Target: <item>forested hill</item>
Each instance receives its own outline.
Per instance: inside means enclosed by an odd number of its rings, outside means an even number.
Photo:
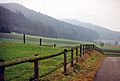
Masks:
[[[1,13],[0,14],[0,22],[1,20],[0,24],[1,24],[0,26],[1,28],[0,32],[16,32],[29,34],[34,35],[49,37],[60,38],[71,39],[76,40],[91,41],[98,38],[99,37],[98,33],[90,29],[79,26],[73,25],[56,19],[46,15],[42,14],[39,12],[34,11],[30,9],[26,8],[23,6],[19,4],[13,3],[7,3],[5,4],[0,4],[1,8],[0,6],[0,12],[3,12]]]
[[[99,34],[99,39],[102,40],[102,39],[105,40],[120,40],[120,32],[116,32],[108,29],[104,27],[92,24],[88,23],[82,22],[76,19],[61,19],[62,21],[73,24],[73,25],[82,26],[82,27],[91,29],[95,31]]]

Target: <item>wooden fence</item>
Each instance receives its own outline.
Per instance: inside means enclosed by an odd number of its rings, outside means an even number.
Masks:
[[[47,39],[41,38],[37,38],[33,37],[32,39],[32,37],[28,37],[30,36],[26,34],[14,35],[16,34],[6,33],[0,33],[0,41],[2,37],[2,39],[11,39],[15,41],[16,42],[17,41],[21,42],[25,44],[29,42],[36,42],[41,46],[54,47],[58,46],[56,45],[58,44],[53,43],[55,42],[48,44],[44,44]],[[12,40],[12,42],[13,42],[13,41]]]
[[[0,60],[3,62],[0,62],[0,81],[5,81],[4,76],[4,74],[5,68],[11,66],[23,63],[29,62],[33,62],[34,64],[34,77],[28,80],[33,81],[38,81],[39,79],[39,66],[38,62],[41,60],[43,60],[55,57],[63,54],[64,55],[63,59],[64,58],[63,62],[64,60],[63,67],[65,76],[67,73],[67,64],[70,64],[71,62],[71,67],[74,67],[74,61],[77,63],[82,56],[88,52],[93,51],[91,50],[96,50],[102,53],[103,53],[102,50],[93,44],[86,44],[84,45],[80,44],[80,46],[77,46],[68,50],[67,49],[63,49],[65,50],[59,53],[47,56],[41,57],[37,54],[34,56],[27,57],[21,58],[14,60],[8,61]],[[68,63],[67,60],[67,52],[70,52],[71,56],[70,54],[71,58],[71,59]],[[76,52],[74,56],[74,51]],[[75,59],[74,57],[75,55]]]

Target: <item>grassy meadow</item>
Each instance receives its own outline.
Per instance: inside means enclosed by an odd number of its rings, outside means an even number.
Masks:
[[[5,33],[5,34],[7,37],[0,38],[0,59],[3,59],[7,61],[14,59],[25,57],[34,56],[32,55],[39,54],[41,57],[57,53],[63,51],[65,48],[70,49],[67,47],[72,47],[79,46],[81,44],[91,44],[91,42],[87,42],[79,41],[70,40],[58,38],[51,38],[35,36],[30,35],[26,35],[26,44],[23,44],[23,34],[13,33]],[[33,75],[34,70],[33,68],[33,64],[32,62],[28,62],[26,63],[20,64],[12,66],[5,68],[5,80],[8,81],[28,81],[34,74]],[[51,71],[57,67],[63,65],[63,55],[61,55],[59,56],[45,60],[39,61],[39,70],[40,76],[45,74],[46,73]],[[58,46],[56,47],[40,46],[39,45],[39,41],[40,37],[42,40],[42,45],[51,45],[55,44]],[[71,60],[70,59],[70,53],[67,53],[67,61]],[[110,47],[108,46],[103,46],[104,49]],[[13,36],[12,38],[8,37],[12,35]],[[75,52],[74,50],[74,54],[75,56]],[[97,44],[96,44],[96,45],[100,46]],[[118,49],[120,48],[115,48]]]
[[[65,39],[59,38],[51,38],[38,36],[28,35],[26,35],[26,43],[30,44],[34,44],[38,45],[41,43],[39,42],[41,37],[42,41],[42,45],[51,45],[56,44],[57,47],[67,47],[65,46],[69,47],[78,46],[80,44],[86,43],[84,44],[89,43],[87,44],[91,43],[90,44],[93,42],[78,41]],[[4,37],[0,39],[1,42],[16,42],[23,43],[23,34],[17,33],[0,33],[1,37],[2,36]]]
[[[43,56],[45,56],[53,54],[60,52],[64,50],[64,48],[56,47],[53,48],[53,47],[42,46],[30,44],[17,43],[13,42],[0,42],[0,59],[3,59],[8,61],[14,59],[25,57],[34,56],[32,55],[38,54],[42,57]],[[33,67],[33,63],[29,62],[21,64],[8,67],[5,70],[5,80],[8,81],[28,81],[30,77],[33,77],[33,71],[34,71]],[[40,65],[39,69],[41,70],[39,70],[40,76],[46,74],[44,73],[49,72],[51,71],[58,66],[63,65],[63,55],[61,55],[59,56],[45,60],[39,61],[39,67]],[[70,59],[70,55],[68,52],[67,57],[68,62]]]
[[[120,53],[118,52],[118,53],[114,51],[116,51],[120,51],[120,46],[118,45],[106,45],[100,49],[102,49],[102,50],[107,52],[103,52],[107,55],[110,56],[116,56],[114,57],[119,56],[120,56]],[[115,53],[114,54],[114,52],[115,52]]]

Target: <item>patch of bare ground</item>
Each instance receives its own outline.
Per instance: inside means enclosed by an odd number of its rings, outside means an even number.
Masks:
[[[59,69],[51,74],[45,77],[44,77],[42,81],[93,81],[94,76],[99,67],[101,63],[105,57],[106,56],[96,51],[91,51],[93,52],[90,52],[86,54],[80,58],[78,63],[73,65],[75,66],[74,67],[70,67],[70,65],[67,66],[69,67],[67,71],[67,75],[65,76],[63,72],[63,71],[62,67],[61,69]]]

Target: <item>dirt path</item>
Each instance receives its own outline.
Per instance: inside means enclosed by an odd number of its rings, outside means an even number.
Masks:
[[[95,76],[94,81],[120,81],[120,57],[109,57],[105,58],[105,59],[99,69]]]

